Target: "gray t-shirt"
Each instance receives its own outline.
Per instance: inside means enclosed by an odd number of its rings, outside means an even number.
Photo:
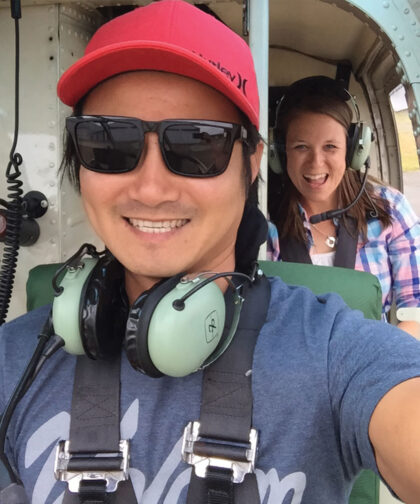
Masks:
[[[253,370],[254,426],[261,432],[256,472],[262,504],[310,504],[322,502],[347,503],[353,479],[362,467],[377,470],[368,435],[369,420],[377,402],[393,385],[420,374],[420,342],[383,322],[366,321],[360,313],[349,310],[338,295],[316,297],[306,288],[286,286],[280,279],[271,280],[272,294],[266,323],[262,329],[255,349]],[[131,439],[130,472],[138,501],[144,504],[184,504],[191,468],[180,459],[182,431],[189,420],[198,420],[202,377],[200,372],[183,378],[150,378],[134,371],[124,356],[122,360],[121,383],[121,439]],[[68,439],[75,358],[60,350],[48,361],[15,412],[8,433],[9,459],[18,471],[32,502],[38,504],[61,502],[65,484],[54,480],[53,469],[56,444],[61,439]],[[1,327],[0,339],[0,411],[2,411],[37,342],[37,335],[48,313],[46,306]]]

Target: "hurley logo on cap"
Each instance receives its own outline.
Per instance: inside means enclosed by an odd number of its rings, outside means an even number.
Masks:
[[[219,62],[220,61],[216,62],[211,59],[206,57],[202,54],[195,51],[192,51],[196,54],[214,66],[222,73],[228,78],[229,78],[232,83],[236,84],[236,87],[241,90],[244,95],[247,96],[246,90],[246,86],[248,79],[243,78],[239,72],[233,73]]]

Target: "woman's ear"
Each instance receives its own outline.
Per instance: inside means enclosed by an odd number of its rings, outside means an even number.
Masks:
[[[264,148],[264,144],[262,140],[260,140],[256,147],[256,149],[254,153],[250,156],[251,176],[251,182],[254,182],[259,173],[261,161],[263,153]]]

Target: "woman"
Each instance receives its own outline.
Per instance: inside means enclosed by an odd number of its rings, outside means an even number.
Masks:
[[[358,171],[348,168],[354,163],[355,153],[353,143],[362,137],[355,129],[364,125],[352,123],[352,111],[346,102],[352,97],[337,81],[321,76],[300,80],[291,85],[277,110],[275,137],[281,165],[283,169],[279,177],[280,183],[275,209],[271,208],[272,222],[270,226],[268,244],[268,259],[350,267],[375,274],[379,279],[382,289],[383,315],[385,319],[395,298],[397,307],[420,307],[420,225],[417,217],[405,197],[398,191],[368,177],[365,188],[358,198],[363,178]],[[420,338],[420,324],[414,321],[403,321],[398,324],[400,328]],[[346,208],[357,199],[356,203],[344,213],[335,212],[335,217],[321,220],[314,216],[336,209]]]

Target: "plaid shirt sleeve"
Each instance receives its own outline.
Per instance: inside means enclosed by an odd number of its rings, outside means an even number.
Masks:
[[[383,313],[388,312],[394,299],[398,307],[406,306],[415,307],[420,306],[420,286],[419,282],[420,262],[420,224],[417,216],[405,196],[395,189],[389,187],[379,186],[378,190],[381,196],[389,202],[392,221],[392,225],[384,229],[378,220],[373,219],[368,222],[367,242],[359,241],[355,269],[370,272],[376,275],[380,282],[382,290]]]
[[[268,226],[267,249],[267,253],[266,258],[270,261],[275,261],[279,260],[279,237],[277,227],[270,221],[268,221]]]

